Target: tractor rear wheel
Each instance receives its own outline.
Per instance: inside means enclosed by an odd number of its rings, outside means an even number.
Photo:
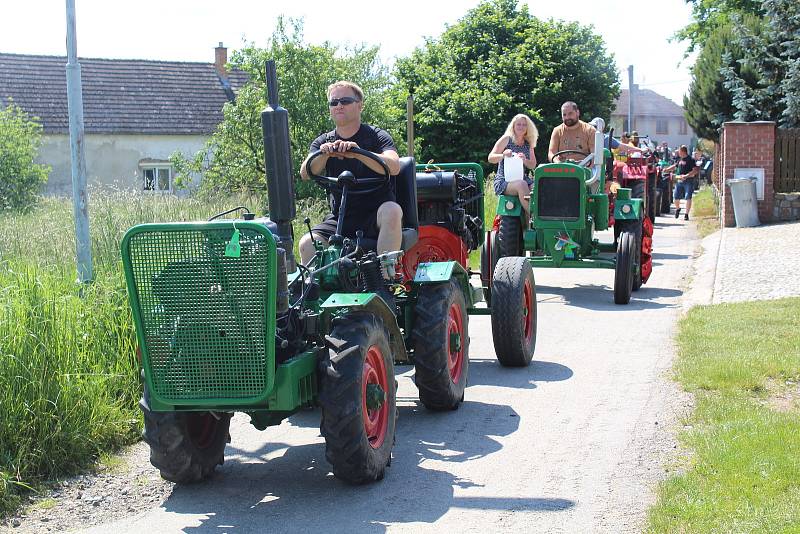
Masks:
[[[493,230],[487,232],[484,242],[481,247],[481,252],[480,256],[481,262],[481,278],[483,289],[484,300],[489,308],[491,305],[491,283],[495,267],[499,257],[497,241],[497,231]]]
[[[147,389],[139,403],[144,416],[144,428],[143,437],[150,447],[150,463],[159,470],[162,478],[177,483],[189,483],[198,482],[210,476],[217,466],[224,463],[224,451],[226,444],[230,441],[229,432],[230,420],[233,414],[217,412],[155,412],[150,410],[148,393]]]
[[[461,287],[456,281],[451,279],[448,283],[420,286],[415,311],[416,316],[411,336],[411,342],[414,350],[415,382],[418,388],[421,402],[430,410],[455,410],[463,400],[468,376],[469,356],[468,318],[464,296]]]
[[[632,232],[625,230],[620,235],[617,248],[614,287],[614,302],[617,304],[628,304],[630,300],[633,285],[634,271],[634,256],[638,249],[635,242],[635,236]]]
[[[655,198],[654,207],[655,205],[654,214],[656,216],[662,215],[662,209],[661,211],[662,203],[662,193],[661,189],[656,189],[654,197]],[[653,218],[653,222],[655,222],[655,218]]]
[[[329,367],[323,375],[320,399],[322,414],[320,429],[326,443],[326,457],[336,477],[353,484],[358,484],[383,479],[385,468],[390,464],[395,435],[397,413],[396,402],[396,383],[388,333],[380,318],[370,313],[354,312],[334,320],[330,337],[337,348]]]
[[[491,318],[493,342],[497,358],[501,365],[511,367],[522,367],[530,364],[535,350],[537,325],[537,307],[534,275],[530,264],[525,258],[519,257],[500,258],[496,267],[492,286],[495,305],[491,309]]]
[[[499,228],[497,234],[498,249],[499,253],[498,260],[503,257],[522,256],[522,229],[521,218],[518,216],[501,216]]]

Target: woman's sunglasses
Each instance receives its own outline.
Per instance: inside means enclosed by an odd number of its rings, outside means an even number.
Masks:
[[[355,98],[351,97],[345,97],[341,98],[334,98],[329,101],[329,107],[335,107],[341,103],[343,105],[347,105],[359,101]]]

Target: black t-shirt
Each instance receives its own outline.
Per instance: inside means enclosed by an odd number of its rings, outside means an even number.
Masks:
[[[310,152],[317,151],[324,142],[332,142],[338,139],[355,142],[362,149],[375,153],[380,154],[388,150],[397,150],[393,140],[389,133],[379,128],[366,124],[362,124],[355,135],[349,138],[343,138],[338,135],[335,130],[321,135],[313,141],[310,147]],[[357,190],[348,192],[348,200],[345,217],[345,226],[349,226],[357,221],[369,215],[374,217],[381,204],[387,201],[395,201],[395,178],[392,177],[387,185],[375,192],[368,195],[359,194]],[[330,157],[326,163],[325,171],[328,176],[338,177],[341,172],[348,170],[357,178],[381,176],[359,160],[352,158],[340,158]],[[332,191],[330,197],[332,213],[337,217],[341,199],[341,191]]]
[[[677,166],[676,170],[677,174],[681,175],[685,175],[691,172],[696,166],[696,162],[692,157],[687,155],[686,157],[682,158],[677,162]],[[688,180],[695,180],[697,177],[692,177],[690,178],[685,178]]]

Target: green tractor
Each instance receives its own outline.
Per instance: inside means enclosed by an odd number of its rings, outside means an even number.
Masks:
[[[328,247],[319,246],[309,266],[294,262],[292,224],[296,214],[289,147],[288,112],[279,106],[274,62],[267,62],[268,105],[262,116],[270,217],[256,218],[248,209],[240,219],[139,225],[127,231],[121,246],[129,297],[137,333],[144,388],[140,405],[144,415],[144,438],[151,448],[151,463],[169,480],[183,484],[207,479],[223,461],[233,412],[245,412],[260,431],[306,407],[321,406],[321,431],[335,476],[355,485],[381,479],[392,458],[397,418],[395,364],[413,364],[421,403],[431,410],[456,410],[463,400],[469,372],[469,314],[489,312],[475,306],[482,299],[481,287],[472,287],[466,256],[480,245],[482,233],[482,174],[417,170],[413,158],[401,158],[401,171],[395,179],[397,200],[404,212],[402,250],[378,255],[367,239],[333,236]],[[320,186],[342,189],[341,217],[345,213],[348,194],[365,194],[391,178],[386,167],[384,177],[357,179],[347,172],[337,177],[314,176]],[[535,299],[527,320],[529,353],[535,342]],[[395,268],[398,273],[395,284],[387,287],[382,270]]]
[[[539,165],[535,170],[530,199],[531,220],[526,220],[519,197],[502,195],[498,199],[497,215],[492,228],[487,230],[482,248],[483,279],[488,301],[495,302],[495,284],[501,262],[509,258],[521,257],[533,267],[560,268],[607,268],[615,270],[614,287],[614,303],[628,304],[633,290],[638,290],[642,283],[641,254],[643,240],[650,239],[642,233],[646,222],[644,200],[632,197],[630,188],[622,188],[610,193],[606,192],[607,162],[611,160],[611,152],[604,148],[603,133],[596,132],[594,153],[590,154],[576,151],[561,151],[557,155],[576,153],[585,158],[579,162],[565,162]],[[601,243],[594,232],[607,230],[612,225],[614,229],[614,242]]]

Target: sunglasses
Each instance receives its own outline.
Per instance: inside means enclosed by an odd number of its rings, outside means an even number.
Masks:
[[[344,97],[342,98],[334,98],[329,101],[329,107],[337,107],[340,103],[344,106],[359,101],[355,98],[351,97]]]

